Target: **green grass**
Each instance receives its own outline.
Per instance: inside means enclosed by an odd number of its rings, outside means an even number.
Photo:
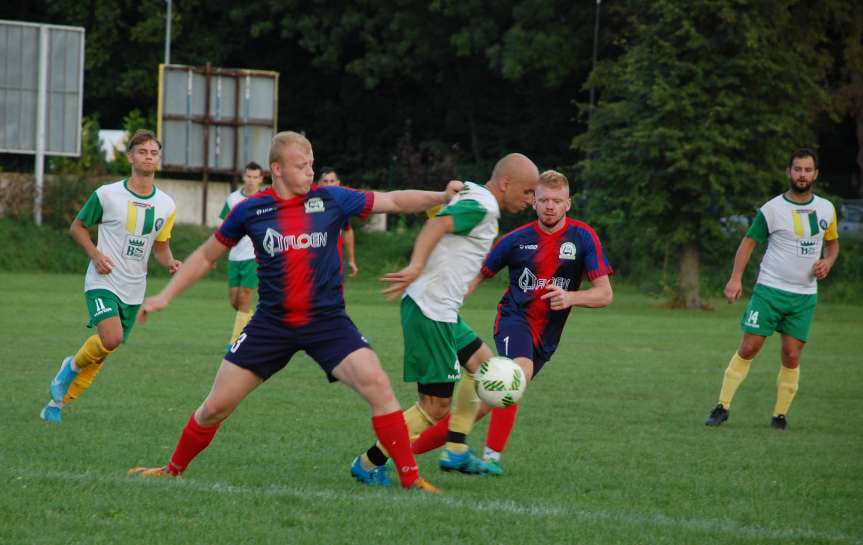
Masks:
[[[785,434],[769,428],[778,364],[778,339],[770,339],[737,395],[729,422],[715,430],[702,425],[718,394],[722,372],[740,337],[737,321],[743,306],[719,304],[713,312],[670,311],[652,299],[618,287],[616,303],[604,310],[574,310],[558,353],[527,392],[504,462],[505,478],[471,477],[439,473],[432,453],[419,458],[422,473],[446,491],[441,497],[363,487],[349,478],[348,463],[373,440],[366,404],[340,384],[329,385],[313,361],[302,355],[246,400],[180,480],[154,480],[126,477],[129,466],[164,464],[187,418],[208,391],[233,321],[222,281],[204,280],[145,326],[137,325],[129,344],[110,357],[95,386],[65,411],[62,425],[47,425],[37,418],[60,358],[75,351],[86,336],[81,275],[0,274],[0,288],[5,305],[0,320],[0,415],[0,544],[373,543],[774,544],[863,542],[863,449],[859,400],[863,382],[861,306],[821,304],[803,357],[801,385]],[[400,382],[402,347],[397,305],[385,302],[368,276],[345,287],[349,312],[378,351],[404,406],[416,399],[414,387]],[[464,317],[488,342],[500,283],[482,286],[464,308]],[[471,437],[472,446],[481,447],[487,425],[482,421]],[[151,294],[165,282],[158,278],[150,284]]]

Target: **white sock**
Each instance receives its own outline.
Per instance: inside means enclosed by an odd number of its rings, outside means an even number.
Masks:
[[[483,460],[491,460],[499,462],[501,458],[501,453],[494,450],[486,446],[483,452]]]

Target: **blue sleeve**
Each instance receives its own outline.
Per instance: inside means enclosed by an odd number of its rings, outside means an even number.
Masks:
[[[605,276],[613,274],[613,270],[608,262],[601,244],[598,237],[593,229],[586,225],[578,229],[578,233],[581,240],[582,246],[586,254],[584,258],[585,270],[588,279],[591,280],[601,276]]]
[[[221,225],[213,235],[225,246],[231,247],[235,246],[247,233],[244,221],[248,207],[248,200],[239,203],[230,211]]]
[[[492,277],[498,273],[501,269],[507,265],[508,257],[512,244],[513,236],[510,234],[501,238],[493,247],[485,259],[481,271],[482,275],[488,278]]]
[[[374,193],[356,190],[339,186],[331,186],[326,188],[342,210],[346,216],[358,216],[363,219],[367,217],[371,211],[374,201]]]

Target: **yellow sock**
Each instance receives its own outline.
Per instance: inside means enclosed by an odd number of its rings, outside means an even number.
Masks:
[[[102,363],[93,363],[80,371],[75,379],[70,386],[64,398],[64,406],[70,403],[90,387],[95,377],[100,371],[102,367]]]
[[[725,409],[729,408],[736,391],[748,374],[750,366],[752,360],[743,359],[736,351],[730,361],[725,373],[720,393],[719,400]]]
[[[448,431],[469,435],[472,430],[480,403],[479,399],[476,393],[476,383],[473,374],[465,370],[460,381],[455,387],[453,401],[454,405],[451,409],[451,413]],[[446,449],[456,453],[466,452],[467,447],[465,443],[446,442]]]
[[[235,342],[245,327],[251,319],[252,313],[248,312],[241,311],[237,311],[235,317],[232,335],[230,341],[231,345]]]
[[[798,389],[799,383],[799,367],[792,369],[781,366],[777,379],[777,399],[772,416],[787,415],[788,411]]]
[[[77,367],[82,370],[93,364],[99,364],[114,350],[108,350],[102,343],[99,335],[93,335],[86,340],[74,357],[74,362]]]
[[[413,441],[426,429],[436,423],[419,405],[419,402],[402,412],[406,423],[411,441]],[[361,461],[366,469],[374,466],[368,458],[365,452],[361,457]],[[383,453],[389,457],[389,453],[378,440],[376,445]],[[366,462],[370,465],[366,466]]]

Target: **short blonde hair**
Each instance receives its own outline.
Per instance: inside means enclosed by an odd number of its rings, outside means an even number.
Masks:
[[[269,163],[279,163],[282,156],[282,150],[289,145],[295,144],[301,147],[308,152],[312,152],[312,145],[305,135],[292,131],[284,131],[278,133],[273,137],[269,154]]]
[[[540,174],[540,176],[538,184],[550,189],[569,188],[569,183],[567,178],[560,172],[553,170],[546,170]]]

